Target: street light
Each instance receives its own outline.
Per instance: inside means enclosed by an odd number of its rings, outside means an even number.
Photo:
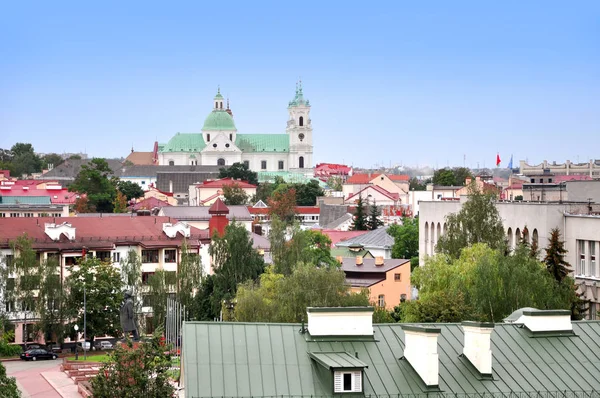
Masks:
[[[83,346],[84,350],[84,360],[87,360],[87,353],[85,348],[86,338],[86,294],[86,289],[85,280],[84,283],[84,327],[84,342]]]

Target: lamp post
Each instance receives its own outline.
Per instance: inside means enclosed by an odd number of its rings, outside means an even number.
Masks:
[[[77,333],[79,329],[78,325],[74,325],[74,329],[76,333],[75,350],[75,360],[78,360],[78,349],[77,345],[78,335]]]
[[[84,350],[84,360],[87,360],[87,352],[85,348],[86,340],[86,311],[86,289],[85,280],[84,283],[84,331],[84,342],[83,346]]]

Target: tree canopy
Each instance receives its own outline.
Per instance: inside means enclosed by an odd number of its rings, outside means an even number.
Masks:
[[[221,168],[219,174],[219,178],[225,178],[240,179],[254,185],[258,185],[258,176],[256,172],[250,170],[248,166],[243,163],[237,162],[226,168]]]
[[[127,201],[131,201],[133,199],[139,198],[144,196],[144,192],[142,188],[137,183],[130,181],[118,181],[117,185],[117,189],[126,197]]]
[[[366,207],[361,194],[359,196],[354,214],[354,219],[352,224],[350,228],[352,230],[368,230],[368,216],[366,212]]]
[[[411,266],[415,261],[418,265],[419,249],[419,225],[418,218],[402,217],[402,224],[393,224],[389,226],[387,233],[394,238],[394,243],[392,247],[392,258],[405,259],[411,259]]]
[[[370,230],[374,230],[378,228],[384,224],[382,220],[380,219],[381,213],[375,202],[369,206],[369,214],[367,222],[367,229]]]
[[[42,162],[39,156],[34,151],[33,146],[29,143],[16,143],[11,149],[12,157],[11,162],[12,170],[16,176],[27,175],[41,171],[42,167]]]
[[[465,184],[467,177],[473,177],[472,173],[468,168],[462,167],[456,167],[452,169],[448,168],[444,168],[436,170],[433,177],[432,181],[434,185],[449,186],[460,186]]]
[[[296,213],[296,193],[295,189],[277,189],[268,200],[269,212],[271,218],[276,217],[289,224],[292,224],[295,219]]]
[[[468,200],[463,205],[459,212],[450,214],[446,218],[447,227],[444,233],[439,239],[436,248],[437,252],[447,254],[454,258],[458,258],[462,249],[477,243],[484,243],[494,249],[498,249],[502,248],[506,245],[504,229],[497,209],[495,203],[495,196],[491,194],[480,192],[473,183],[470,187],[470,192]]]
[[[93,158],[89,163],[81,166],[81,169],[74,181],[69,187],[69,191],[81,193],[86,195],[88,202],[88,212],[97,212],[112,213],[116,194],[115,182],[112,178],[112,171],[105,159],[97,158]]]
[[[226,205],[243,205],[247,204],[248,200],[248,196],[243,188],[242,189],[238,183],[234,183],[232,184],[228,184],[223,186],[223,190],[224,202]]]

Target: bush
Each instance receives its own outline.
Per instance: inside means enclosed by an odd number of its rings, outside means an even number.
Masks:
[[[6,370],[3,364],[0,362],[0,396],[4,398],[18,398],[22,396],[17,387],[15,377],[8,377],[6,374]]]
[[[0,340],[0,356],[3,357],[10,357],[19,355],[22,351],[22,347],[20,345],[10,344],[3,340]]]

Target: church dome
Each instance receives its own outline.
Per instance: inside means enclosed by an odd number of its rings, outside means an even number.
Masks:
[[[204,125],[202,129],[204,131],[236,131],[235,123],[232,117],[229,113],[224,110],[217,110],[215,109],[209,114],[205,120]]]

